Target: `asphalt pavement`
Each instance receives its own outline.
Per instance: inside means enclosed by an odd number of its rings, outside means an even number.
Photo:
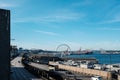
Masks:
[[[25,69],[24,68],[24,67],[21,62],[22,57],[17,57],[11,61],[11,75],[10,80],[43,80],[39,78],[38,78],[30,73]]]

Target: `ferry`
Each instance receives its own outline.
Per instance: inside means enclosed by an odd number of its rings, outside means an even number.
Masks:
[[[85,50],[83,51],[76,51],[71,53],[70,55],[75,55],[88,54],[93,54],[93,51],[89,51]]]

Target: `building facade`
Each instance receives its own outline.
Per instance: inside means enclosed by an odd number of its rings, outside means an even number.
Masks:
[[[0,9],[0,80],[9,80],[10,78],[10,10],[8,10]]]
[[[16,45],[11,45],[11,49],[10,54],[11,59],[13,59],[20,54],[18,54],[18,49]]]

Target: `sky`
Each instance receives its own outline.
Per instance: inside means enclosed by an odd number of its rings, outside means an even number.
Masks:
[[[102,49],[111,50],[109,49],[116,50],[120,50],[120,36],[119,38],[120,30],[120,0],[10,0],[0,0],[0,8],[11,10],[11,45],[16,45],[19,47],[21,47],[29,49],[33,49],[54,50],[61,44],[68,44],[71,49],[71,50],[88,49]],[[12,40],[12,39],[14,39],[16,40]]]

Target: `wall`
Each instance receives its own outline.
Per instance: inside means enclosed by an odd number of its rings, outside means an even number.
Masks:
[[[59,64],[58,65],[59,69],[62,69],[76,72],[77,73],[81,73],[89,75],[97,75],[102,76],[102,77],[107,79],[111,79],[111,73],[109,72],[97,70],[91,69],[82,68],[70,66]],[[57,63],[51,62],[49,62],[50,65],[55,64]]]
[[[118,75],[118,80],[120,80],[120,75]]]
[[[0,80],[9,80],[10,76],[10,12],[11,11],[7,10],[0,9]]]

